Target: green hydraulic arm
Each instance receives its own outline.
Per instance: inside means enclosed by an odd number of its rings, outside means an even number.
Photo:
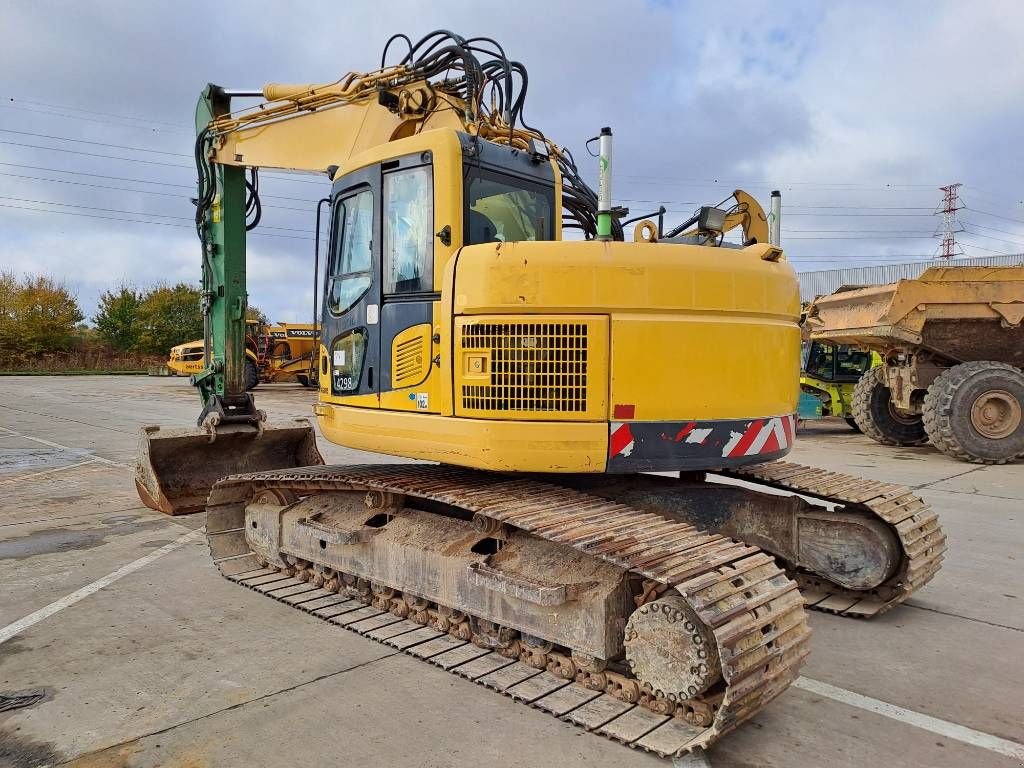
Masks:
[[[202,309],[204,320],[205,366],[203,371],[193,376],[191,382],[198,388],[204,408],[198,420],[201,426],[211,413],[217,414],[218,421],[255,421],[259,418],[251,396],[245,389],[245,323],[248,298],[246,288],[246,221],[247,193],[244,167],[223,165],[210,162],[210,141],[207,137],[207,129],[211,121],[230,112],[230,96],[222,89],[211,84],[204,89],[196,107],[196,161],[199,174],[197,193],[197,229],[201,240],[203,273]]]
[[[260,96],[259,92],[229,92],[210,84],[203,91],[196,109],[197,138],[195,148],[197,172],[196,225],[202,247],[202,259],[205,366],[191,381],[199,390],[203,406],[196,428],[171,428],[155,425],[142,427],[135,481],[140,498],[147,506],[171,514],[185,514],[203,510],[211,487],[222,477],[248,472],[323,464],[312,426],[305,418],[267,425],[264,412],[257,410],[251,394],[245,391],[246,235],[250,196],[255,197],[255,184],[250,191],[244,165],[215,161],[216,145],[209,128],[212,120],[229,114],[231,96]],[[254,220],[247,226],[253,226],[258,218],[258,202],[253,198]]]

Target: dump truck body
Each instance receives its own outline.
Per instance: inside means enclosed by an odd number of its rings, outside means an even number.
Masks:
[[[975,461],[1007,461],[1024,451],[1024,421],[1021,417],[1024,393],[1024,266],[1012,267],[936,267],[926,270],[920,278],[887,285],[841,291],[817,300],[808,314],[811,338],[852,345],[878,352],[885,362],[881,370],[860,382],[860,415],[854,415],[864,432],[884,442],[916,445],[930,440],[950,455]]]

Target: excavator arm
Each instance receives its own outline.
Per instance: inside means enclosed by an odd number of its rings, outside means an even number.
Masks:
[[[350,74],[337,83],[322,85],[268,85],[259,93],[267,102],[233,113],[231,107],[232,93],[212,84],[203,91],[196,109],[196,158],[198,174],[197,227],[203,250],[203,305],[206,353],[205,370],[193,378],[204,405],[198,424],[212,419],[212,427],[229,422],[256,424],[261,418],[244,386],[244,334],[246,302],[246,234],[258,221],[247,222],[247,214],[258,215],[257,171],[263,168],[325,173],[331,176],[353,155],[416,132],[439,127],[467,128],[458,115],[465,113],[465,104],[447,95],[443,101],[425,81],[407,83],[408,76],[400,67],[372,75]],[[240,92],[248,96],[258,92]]]

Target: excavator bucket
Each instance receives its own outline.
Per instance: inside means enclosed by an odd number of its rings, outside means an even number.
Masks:
[[[207,498],[214,483],[227,476],[261,471],[324,464],[323,459],[318,450],[312,425],[305,419],[296,419],[285,424],[267,425],[260,431],[248,425],[222,425],[212,434],[201,428],[166,428],[158,426],[144,426],[141,431],[135,481],[141,500],[149,507],[171,515],[185,514],[200,511],[205,508]]]

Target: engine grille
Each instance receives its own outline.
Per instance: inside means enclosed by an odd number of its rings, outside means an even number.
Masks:
[[[462,408],[467,411],[498,413],[520,412],[533,413],[583,414],[587,412],[589,395],[588,366],[593,341],[589,322],[479,322],[464,325],[461,330],[461,347],[463,358],[472,360],[476,351],[482,353],[478,359],[486,361],[479,377],[465,376],[461,388]]]

